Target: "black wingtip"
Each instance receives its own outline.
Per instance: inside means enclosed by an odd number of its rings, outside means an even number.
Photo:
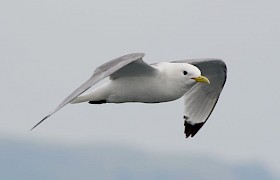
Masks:
[[[46,119],[51,115],[48,115],[45,117],[34,126],[29,130],[32,131],[34,129]]]
[[[185,134],[187,139],[189,136],[193,137],[199,130],[202,126],[203,126],[204,122],[200,123],[192,124],[188,122],[185,120],[184,122],[185,130]]]

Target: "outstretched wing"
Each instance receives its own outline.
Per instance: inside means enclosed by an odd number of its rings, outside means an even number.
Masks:
[[[121,76],[121,74],[118,74],[118,70],[120,70],[125,67],[129,64],[138,60],[144,63],[141,58],[144,57],[144,53],[132,53],[134,54],[129,54],[112,60],[96,68],[96,69],[90,79],[89,79],[73,92],[68,96],[51,112],[35,125],[31,130],[32,130],[45,120],[63,107],[69,103],[78,96],[103,79],[111,75],[112,77],[117,76]],[[116,75],[113,74],[116,73]]]
[[[201,70],[202,75],[208,78],[210,82],[210,85],[203,83],[196,83],[192,89],[187,92],[184,96],[185,100],[185,116],[184,114],[185,123],[184,121],[186,138],[190,136],[193,137],[199,130],[204,124],[207,120],[212,112],[218,100],[225,83],[227,75],[227,71],[226,64],[222,60],[218,59],[196,59],[192,60],[176,61],[178,63],[186,63],[193,64]]]

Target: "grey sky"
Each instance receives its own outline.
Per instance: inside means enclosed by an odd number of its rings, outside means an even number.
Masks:
[[[280,104],[278,69],[280,62],[280,46],[279,1],[244,1],[238,0],[232,1],[216,0],[208,1],[194,0],[190,1],[180,0],[165,2],[157,0],[142,1],[72,1],[53,0],[37,1],[33,0],[19,1],[11,1],[1,0],[0,5],[0,74],[1,88],[1,136],[28,139],[32,141],[50,141],[56,143],[84,143],[107,142],[121,143],[158,152],[200,152],[221,158],[237,161],[261,161],[275,172],[280,169],[280,160],[278,155],[280,147],[278,140],[280,136],[279,130],[280,122],[278,117]],[[185,139],[183,131],[183,100],[162,104],[153,105],[137,104],[105,105],[97,106],[85,104],[68,106],[53,116],[31,133],[29,129],[58,104],[64,97],[87,79],[98,65],[117,57],[132,52],[146,52],[144,60],[148,62],[170,61],[191,58],[216,57],[224,60],[228,67],[228,79],[219,101],[210,119],[193,139]]]

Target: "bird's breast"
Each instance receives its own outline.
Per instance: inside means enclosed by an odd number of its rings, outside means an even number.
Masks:
[[[109,96],[108,97],[108,101],[114,103],[134,102],[153,103],[165,102],[175,100],[183,96],[184,92],[180,92],[173,86],[168,86],[166,82],[163,80],[159,78],[139,77],[130,77],[126,78],[120,78],[112,81],[111,84],[111,92]]]

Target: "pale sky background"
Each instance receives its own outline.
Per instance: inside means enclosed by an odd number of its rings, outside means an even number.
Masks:
[[[218,158],[241,163],[255,161],[261,163],[275,173],[280,171],[279,143],[280,131],[279,109],[280,105],[279,67],[280,63],[280,1],[274,0],[261,1],[251,0],[213,0],[209,1],[193,0],[175,0],[171,1],[149,0],[125,0],[121,1],[109,0],[98,1],[30,0],[21,1],[0,0],[0,68],[1,96],[0,134],[2,138],[14,138],[37,142],[76,144],[109,143],[123,144],[160,153],[201,153]],[[216,57],[224,60],[228,67],[228,79],[219,101],[211,117],[194,138],[185,139],[183,121],[183,100],[154,105],[140,104],[124,104],[90,105],[86,103],[77,105],[68,105],[32,132],[28,130],[50,111],[71,92],[90,77],[95,67],[109,60],[133,52],[146,52],[144,59],[148,63],[195,58]]]

